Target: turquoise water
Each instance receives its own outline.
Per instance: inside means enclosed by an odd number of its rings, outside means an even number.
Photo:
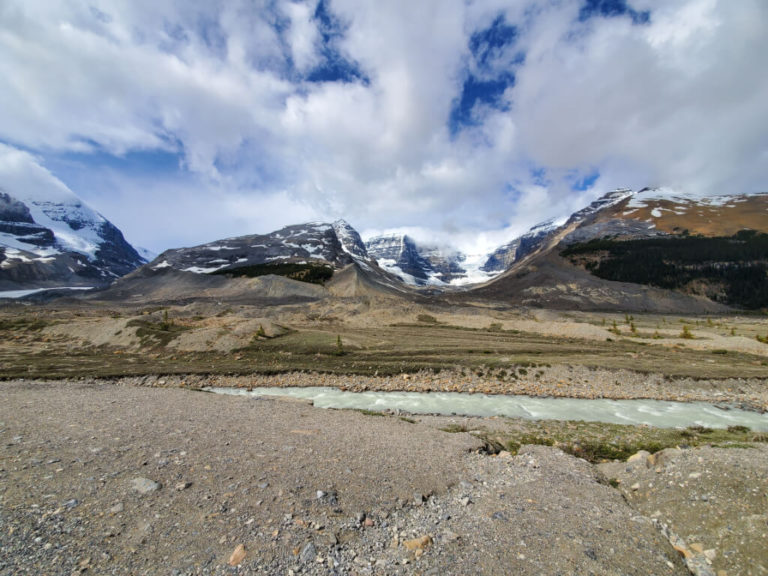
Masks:
[[[703,402],[676,402],[652,400],[631,400],[543,398],[525,396],[469,394],[441,392],[350,392],[328,387],[310,387],[306,388],[255,388],[251,390],[232,388],[205,388],[209,392],[253,397],[264,396],[281,396],[311,400],[318,408],[359,409],[378,411],[390,410],[418,414],[430,414],[480,416],[503,416],[536,420],[576,420],[672,428],[697,425],[715,428],[724,428],[731,425],[744,425],[756,430],[768,431],[768,414],[736,409],[725,409]]]

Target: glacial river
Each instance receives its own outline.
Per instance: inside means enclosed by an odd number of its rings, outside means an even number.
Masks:
[[[576,420],[673,428],[697,425],[713,428],[724,428],[731,425],[744,425],[754,430],[768,431],[768,415],[737,409],[725,409],[703,402],[680,402],[649,400],[574,399],[570,398],[543,398],[515,395],[490,395],[440,392],[419,393],[415,392],[350,392],[328,387],[288,388],[254,388],[250,390],[234,388],[210,388],[204,390],[216,393],[254,397],[263,396],[280,396],[311,400],[318,408],[361,409],[374,411],[397,410],[408,413],[479,416],[503,416],[536,420]]]

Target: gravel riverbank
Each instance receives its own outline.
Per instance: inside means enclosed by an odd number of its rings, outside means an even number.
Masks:
[[[466,370],[445,370],[437,373],[429,371],[391,376],[354,376],[297,372],[274,375],[255,374],[242,376],[210,375],[128,377],[123,380],[127,383],[157,387],[180,387],[199,388],[205,386],[234,387],[292,387],[327,386],[357,392],[372,390],[422,392],[433,391],[494,394],[517,394],[545,397],[632,399],[651,399],[677,401],[699,401],[745,408],[762,412],[768,411],[768,382],[763,379],[747,379],[741,378],[701,380],[686,378],[673,379],[660,374],[646,374],[622,370],[593,369],[577,366],[556,365],[558,366],[518,367],[514,372],[506,370],[503,379],[498,372],[479,374]]]
[[[687,573],[677,552],[647,518],[635,512],[590,464],[549,447],[525,447],[517,457],[479,454],[481,443],[469,434],[450,434],[424,423],[347,411],[321,410],[296,401],[227,397],[175,389],[140,387],[98,382],[26,382],[1,382],[0,429],[0,573],[7,574],[433,574],[590,574],[683,575]]]

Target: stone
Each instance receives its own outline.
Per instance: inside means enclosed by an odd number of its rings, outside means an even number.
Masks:
[[[317,556],[317,552],[315,547],[312,542],[307,542],[301,550],[299,554],[300,560],[304,563],[308,563],[314,561]]]
[[[140,477],[134,478],[131,482],[131,488],[135,491],[143,495],[145,495],[157,491],[161,488],[160,484],[147,478]]]
[[[682,557],[687,559],[692,557],[693,555],[689,549],[678,543],[673,543],[673,547]]]
[[[635,483],[629,488],[633,491],[637,491],[640,489],[640,485],[639,483]]]
[[[653,465],[654,461],[653,457],[647,450],[641,450],[636,453],[632,455],[627,459],[627,463],[640,463],[649,466]]]
[[[191,482],[180,482],[175,485],[175,490],[178,491],[182,491],[190,487],[191,486]]]
[[[422,550],[428,546],[432,545],[433,541],[430,535],[425,535],[420,537],[408,540],[403,541],[403,544],[407,550],[413,551],[418,550]]]
[[[231,566],[236,566],[242,563],[246,556],[246,552],[245,548],[243,544],[238,544],[238,546],[234,549],[227,563]]]
[[[446,530],[442,535],[442,540],[445,542],[452,542],[457,541],[461,537],[457,534],[449,530]]]
[[[124,507],[123,503],[117,503],[110,508],[109,512],[114,515],[123,512],[124,508]]]
[[[367,527],[372,527],[374,526],[374,522],[370,517],[366,517],[363,523],[364,526]]]
[[[703,554],[704,550],[703,545],[700,543],[690,543],[689,547],[694,553],[699,554]]]

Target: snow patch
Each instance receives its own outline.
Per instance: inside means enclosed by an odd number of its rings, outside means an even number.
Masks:
[[[206,268],[195,266],[183,269],[183,271],[191,272],[199,274],[209,274],[220,270],[229,264],[224,264],[219,266]]]
[[[22,298],[33,294],[53,290],[76,290],[83,291],[92,290],[94,287],[56,287],[52,288],[42,288],[22,290],[18,290],[0,291],[0,298],[15,299]]]

